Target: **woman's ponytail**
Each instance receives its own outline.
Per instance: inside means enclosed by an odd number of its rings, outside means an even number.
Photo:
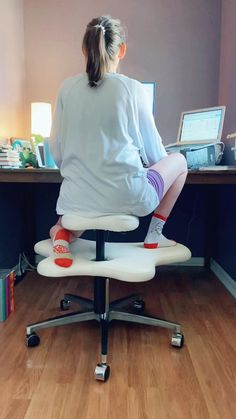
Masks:
[[[102,25],[96,25],[91,28],[88,38],[87,36],[87,46],[86,50],[87,60],[86,71],[88,75],[89,83],[90,87],[94,87],[98,85],[100,80],[102,80],[105,72],[106,72],[106,52],[104,32]]]
[[[95,87],[101,84],[105,74],[108,70],[109,62],[113,61],[119,49],[120,44],[125,41],[124,36],[124,31],[119,20],[115,20],[108,16],[102,16],[94,19],[88,24],[85,33],[82,46],[87,59],[86,71],[87,73],[90,87]]]

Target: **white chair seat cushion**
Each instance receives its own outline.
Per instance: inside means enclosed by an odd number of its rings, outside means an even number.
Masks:
[[[82,217],[75,213],[68,214],[62,215],[62,224],[66,229],[74,231],[83,230],[105,230],[117,232],[122,232],[135,230],[139,225],[139,218],[135,216],[128,215],[122,214],[124,215],[113,215],[96,217],[90,218]]]
[[[57,266],[54,262],[52,254],[52,241],[49,239],[38,242],[35,246],[35,252],[45,257],[38,265],[37,269],[40,274],[45,276],[52,277],[85,276],[96,276],[107,277],[129,282],[140,282],[147,281],[153,278],[155,274],[155,266],[167,265],[178,262],[184,262],[190,258],[191,254],[188,248],[178,243],[174,246],[154,249],[144,249],[143,242],[139,243],[107,243],[105,248],[107,261],[94,261],[95,256],[96,242],[82,239],[78,239],[70,245],[71,251],[74,257],[73,263],[70,268],[64,268]]]

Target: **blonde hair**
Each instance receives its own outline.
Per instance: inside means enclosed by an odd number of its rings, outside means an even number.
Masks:
[[[125,42],[125,31],[121,24],[120,20],[111,18],[110,16],[101,16],[93,19],[87,25],[83,40],[82,47],[86,54],[87,60],[86,71],[88,75],[89,83],[89,87],[95,87],[101,84],[105,73],[108,69],[110,62],[114,60],[119,50],[120,45]]]

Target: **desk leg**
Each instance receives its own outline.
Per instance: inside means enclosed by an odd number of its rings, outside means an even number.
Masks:
[[[205,196],[206,207],[205,230],[205,251],[204,253],[205,257],[204,264],[205,268],[210,268],[210,261],[213,255],[215,247],[215,243],[217,239],[218,219],[217,220],[218,206],[218,201],[216,185],[206,185]]]
[[[35,194],[35,184],[24,184],[24,189],[25,203],[23,215],[24,235],[24,252],[28,259],[31,264],[35,265],[35,258],[34,247],[36,239],[36,220],[35,213],[36,215]]]

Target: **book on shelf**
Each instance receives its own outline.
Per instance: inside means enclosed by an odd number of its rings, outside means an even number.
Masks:
[[[19,157],[19,153],[16,151],[8,151],[4,152],[6,151],[3,152],[0,148],[0,157],[3,158],[1,157],[8,158],[17,158]]]
[[[19,156],[1,156],[0,154],[0,161],[19,161]]]
[[[9,159],[1,158],[0,156],[0,167],[4,168],[21,167],[22,164],[19,158],[7,158]]]
[[[16,150],[14,150],[10,147],[12,146],[4,146],[0,147],[0,168],[17,168],[21,167],[22,163],[21,162],[19,152]]]
[[[18,158],[14,158],[16,157],[12,158],[7,158],[3,157],[5,158],[0,157],[0,163],[20,163],[20,159]]]
[[[15,274],[13,270],[0,269],[0,322],[1,322],[5,321],[14,310],[15,308],[14,294]]]
[[[19,165],[21,162],[17,159],[6,159],[2,160],[0,157],[0,165],[10,165],[8,166],[15,165]]]
[[[3,170],[3,168],[8,169],[17,168],[21,168],[21,165],[17,164],[3,164],[1,165],[0,163],[0,166]]]

